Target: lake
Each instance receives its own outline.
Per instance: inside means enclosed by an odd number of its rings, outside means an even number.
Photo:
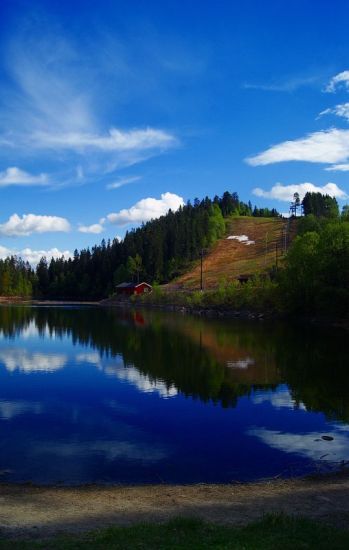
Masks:
[[[83,307],[45,307],[5,306],[0,308],[0,481],[48,484],[117,483],[178,483],[243,481],[280,476],[285,477],[337,468],[349,459],[349,370],[346,332],[327,328],[298,327],[278,322],[255,322],[205,319],[178,314]]]

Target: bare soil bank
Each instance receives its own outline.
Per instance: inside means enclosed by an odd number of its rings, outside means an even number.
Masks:
[[[281,513],[312,518],[340,527],[349,527],[349,476],[345,475],[313,479],[275,480],[268,482],[222,485],[198,485],[176,486],[164,485],[142,486],[121,486],[41,487],[26,485],[0,485],[0,535],[8,537],[42,538],[65,532],[74,533],[114,525],[127,525],[137,522],[162,522],[175,517],[193,517],[224,524],[242,525],[258,519],[268,513]]]

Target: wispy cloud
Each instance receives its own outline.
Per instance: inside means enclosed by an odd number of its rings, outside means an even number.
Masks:
[[[56,248],[45,250],[34,250],[30,248],[25,248],[21,250],[0,246],[0,259],[4,259],[13,256],[21,257],[24,261],[28,261],[31,265],[35,266],[39,262],[42,257],[45,257],[48,261],[52,258],[60,258],[63,256],[67,259],[72,257],[72,253],[68,250],[62,251]]]
[[[306,162],[332,164],[343,163],[349,160],[349,130],[331,128],[333,129],[315,132],[299,139],[285,141],[273,146],[262,152],[254,156],[247,158],[246,162],[252,166],[268,165],[280,162],[291,161],[302,161]]]
[[[285,185],[278,183],[272,187],[268,192],[260,188],[254,188],[252,192],[255,196],[288,202],[292,200],[294,193],[298,193],[301,199],[304,197],[307,192],[317,192],[341,199],[349,198],[346,192],[338,187],[335,183],[328,183],[323,186],[317,186],[308,182],[289,185]]]
[[[347,102],[343,104],[339,104],[332,108],[328,108],[323,111],[319,113],[319,117],[323,116],[324,115],[333,114],[337,116],[341,117],[348,121],[349,121],[349,102]]]
[[[75,132],[71,132],[59,134],[40,132],[33,133],[30,137],[30,142],[36,147],[43,149],[53,149],[57,150],[62,149],[72,150],[81,153],[87,151],[118,152],[129,151],[140,151],[158,148],[161,149],[166,149],[176,144],[176,139],[170,134],[164,131],[150,128],[125,131],[112,128],[105,134],[98,134]]]
[[[145,198],[139,201],[129,209],[123,209],[117,213],[110,213],[107,218],[111,223],[122,226],[132,223],[139,223],[148,221],[152,219],[155,219],[167,213],[169,210],[176,211],[179,207],[184,205],[184,201],[182,197],[172,193],[168,192],[161,194],[161,199],[149,198]]]
[[[325,88],[325,91],[331,93],[336,92],[338,88],[343,87],[348,90],[349,90],[349,71],[345,70],[332,77],[328,84]]]
[[[16,214],[12,214],[6,223],[0,224],[0,235],[15,237],[20,236],[28,236],[34,233],[59,232],[68,232],[70,229],[70,224],[65,218],[54,216],[26,214],[21,217]]]
[[[74,176],[70,180],[90,181],[90,177],[97,173],[100,175],[112,172],[119,168],[132,165],[162,153],[178,145],[178,138],[166,129],[146,126],[131,128],[117,128],[112,120],[106,125],[101,111],[100,100],[95,83],[99,63],[87,63],[83,55],[62,37],[44,35],[30,37],[30,33],[25,36],[16,36],[6,52],[9,83],[0,90],[0,142],[3,148],[16,153],[16,157],[39,156],[48,160],[54,167],[55,172],[70,170]],[[41,174],[37,182],[43,184],[47,176]]]
[[[294,92],[300,88],[316,84],[320,81],[320,76],[296,76],[278,80],[274,80],[270,82],[260,83],[244,83],[243,88],[248,89],[265,91],[278,92]]]
[[[17,185],[21,186],[44,185],[49,185],[49,179],[47,174],[42,173],[38,175],[33,175],[16,167],[9,167],[4,171],[0,173],[0,187],[12,186]]]
[[[117,189],[125,185],[138,181],[143,178],[140,176],[132,176],[128,177],[120,178],[117,181],[110,183],[106,185],[106,189],[111,190]]]
[[[331,166],[325,168],[326,171],[340,171],[344,172],[349,171],[349,163],[344,163],[342,164],[335,164]]]

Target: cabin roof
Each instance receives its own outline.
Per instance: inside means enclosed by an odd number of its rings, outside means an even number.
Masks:
[[[116,286],[116,288],[136,288],[142,285],[146,285],[146,286],[150,287],[152,286],[145,282],[136,283],[132,283],[124,282]]]

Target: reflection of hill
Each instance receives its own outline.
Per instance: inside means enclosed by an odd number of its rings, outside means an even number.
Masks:
[[[57,338],[64,335],[71,337],[73,343],[79,343],[97,350],[102,356],[121,356],[124,366],[134,367],[151,385],[152,381],[162,385],[164,393],[178,391],[205,401],[212,400],[225,406],[234,406],[240,396],[249,395],[252,390],[266,388],[273,389],[283,381],[289,385],[293,399],[304,404],[307,409],[324,412],[329,417],[349,421],[349,373],[344,339],[341,332],[296,328],[290,325],[211,320],[155,312],[139,313],[91,308],[70,309],[66,308],[4,308],[0,309],[0,332],[11,337],[23,330],[28,334],[32,332],[34,322],[39,334],[53,334]]]
[[[176,316],[168,319],[167,323],[172,328],[190,339],[207,352],[218,362],[230,370],[229,379],[237,383],[260,385],[276,385],[281,381],[279,372],[275,363],[274,350],[270,345],[270,341],[265,338],[265,330],[260,331],[257,325],[253,325],[253,331],[250,324],[244,324],[233,322],[197,319]]]

